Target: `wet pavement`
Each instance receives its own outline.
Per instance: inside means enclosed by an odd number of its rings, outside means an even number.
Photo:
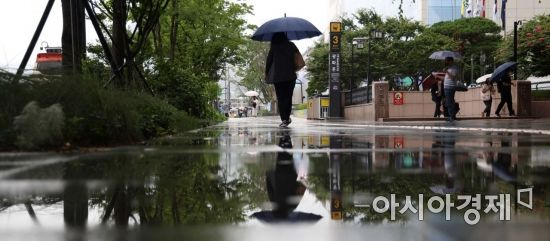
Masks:
[[[483,120],[461,121],[451,124],[440,122],[404,122],[379,124],[362,122],[294,120],[289,128],[279,128],[276,118],[241,118],[180,135],[156,140],[145,146],[110,148],[84,153],[0,153],[0,240],[183,240],[363,240],[367,237],[380,240],[548,240],[550,231],[550,120]]]

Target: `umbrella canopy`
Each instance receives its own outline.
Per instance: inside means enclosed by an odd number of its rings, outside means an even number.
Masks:
[[[259,95],[258,92],[254,91],[248,91],[244,93],[245,96],[249,96],[249,97],[253,96],[257,96]]]
[[[439,78],[443,78],[445,75],[445,73],[444,72],[432,72],[430,75],[425,78],[422,82],[422,86],[424,90],[426,90],[431,89],[433,85],[437,84],[438,80],[438,76]]]
[[[272,211],[261,211],[259,212],[253,213],[251,216],[256,218],[261,221],[268,223],[287,222],[291,223],[306,222],[314,222],[318,221],[323,217],[321,216],[316,214],[300,212],[291,212],[288,216],[284,218],[280,218],[275,215]]]
[[[501,65],[495,69],[491,76],[491,80],[494,82],[496,81],[500,81],[502,77],[503,77],[507,70],[517,65],[517,62],[511,61],[509,62],[507,62]]]
[[[451,57],[455,59],[461,59],[462,57],[459,53],[451,51],[437,51],[433,53],[432,53],[429,58],[432,59],[439,60],[443,60],[447,58],[447,57]]]
[[[478,78],[477,78],[475,82],[479,84],[483,83],[485,82],[487,78],[491,78],[492,74],[487,74],[482,76]]]
[[[253,35],[251,39],[258,41],[270,41],[275,33],[280,32],[285,32],[289,40],[296,40],[314,37],[322,34],[313,24],[306,20],[301,18],[293,17],[288,17],[284,17],[271,20],[261,25]]]

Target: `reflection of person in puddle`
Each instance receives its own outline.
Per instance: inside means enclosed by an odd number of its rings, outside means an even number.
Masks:
[[[298,175],[294,166],[292,154],[286,151],[277,152],[276,166],[274,170],[268,170],[266,173],[266,183],[269,200],[273,205],[273,209],[270,211],[263,211],[254,213],[252,216],[257,218],[262,221],[269,222],[275,222],[286,221],[290,222],[305,221],[317,221],[322,217],[314,214],[298,212],[293,212],[298,205],[305,192],[306,188],[301,182],[297,181]],[[292,148],[292,144],[290,135],[286,134],[279,139],[279,146],[283,148]]]
[[[429,188],[434,192],[440,194],[446,194],[459,193],[463,188],[463,184],[458,174],[459,172],[456,165],[456,156],[457,154],[454,149],[455,148],[456,140],[455,133],[451,133],[447,132],[441,139],[441,144],[440,144],[443,149],[443,160],[445,172],[445,185],[436,185]]]

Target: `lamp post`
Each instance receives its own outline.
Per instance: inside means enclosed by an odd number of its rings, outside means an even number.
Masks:
[[[371,55],[372,43],[371,39],[373,38],[373,34],[374,32],[374,37],[375,39],[379,39],[383,38],[383,33],[375,29],[371,29],[369,32],[368,45],[368,57],[367,82],[367,86],[371,86],[372,82],[371,73],[371,62],[372,64]],[[371,98],[369,97],[371,96],[367,96],[367,99]],[[369,93],[368,90],[367,93]]]
[[[349,83],[349,87],[350,93],[349,91],[350,99],[350,104],[352,104],[352,90],[354,85],[355,79],[355,73],[356,71],[355,66],[355,62],[354,49],[357,44],[357,46],[358,49],[362,49],[363,47],[363,42],[367,40],[369,38],[363,37],[357,37],[352,39],[351,53],[352,57],[351,63],[352,65],[352,70],[351,77]]]
[[[522,20],[517,20],[519,21],[514,21],[514,29],[513,50],[513,61],[516,62],[518,61],[518,55],[517,51],[518,47],[518,32],[517,34],[518,26],[521,25],[522,25]],[[514,80],[517,80],[517,68],[518,67],[514,68]]]

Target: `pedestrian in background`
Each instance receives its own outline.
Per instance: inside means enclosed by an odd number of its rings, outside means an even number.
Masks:
[[[490,78],[487,78],[485,82],[482,85],[481,92],[481,96],[483,101],[485,105],[485,109],[482,113],[482,117],[490,117],[491,108],[492,104],[492,95],[494,94],[495,90],[492,83]]]
[[[448,121],[451,122],[455,121],[456,119],[457,108],[455,100],[455,93],[456,91],[458,74],[460,73],[459,68],[454,62],[454,57],[447,57],[445,60],[445,75],[443,83],[444,85],[445,105],[449,112]]]
[[[257,97],[256,96],[252,96],[251,107],[252,111],[251,116],[253,117],[257,117],[259,110],[258,112],[259,108],[259,101]]]
[[[440,117],[442,113],[441,109],[441,105],[443,98],[443,94],[442,81],[438,79],[436,84],[431,86],[431,92],[432,100],[435,104],[435,108],[434,115],[435,118],[439,118]]]
[[[497,88],[500,94],[501,98],[501,100],[496,110],[495,115],[501,118],[500,113],[501,110],[504,106],[504,104],[507,104],[508,111],[510,116],[514,116],[515,114],[512,104],[512,98],[511,87],[515,85],[512,83],[511,78],[512,73],[513,73],[511,69],[509,69],[506,74],[502,77],[501,81],[497,83]]]
[[[282,122],[279,127],[287,127],[292,121],[290,117],[292,105],[292,97],[297,77],[296,72],[305,66],[302,56],[295,44],[289,41],[285,33],[281,32],[276,32],[271,39],[271,46],[266,60],[265,77],[267,83],[274,83],[277,98],[279,114]]]

